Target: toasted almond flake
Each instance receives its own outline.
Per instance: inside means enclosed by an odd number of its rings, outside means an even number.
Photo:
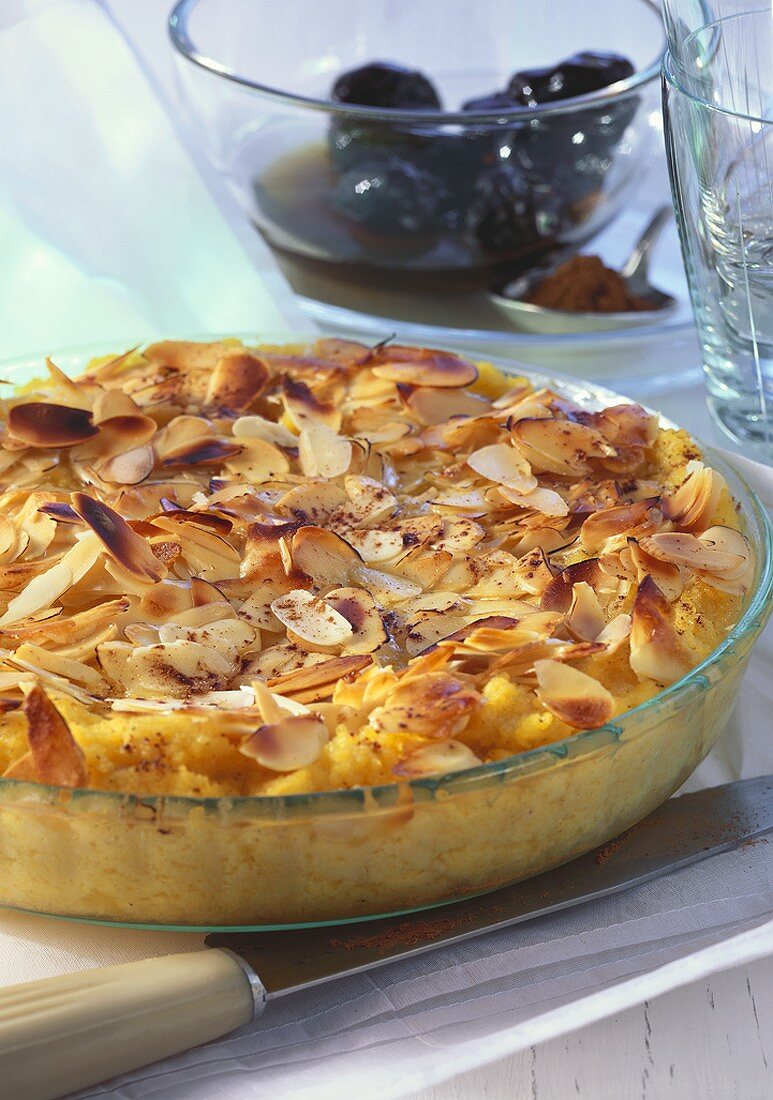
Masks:
[[[456,735],[464,729],[481,700],[479,693],[451,674],[442,672],[428,672],[420,676],[402,679],[389,694],[383,705],[372,713],[370,720],[375,729],[387,733],[406,733],[442,740]]]
[[[515,492],[509,487],[504,486],[500,488],[500,492],[506,499],[522,508],[532,509],[545,515],[561,517],[567,515],[569,511],[569,506],[559,493],[553,490],[542,487],[538,487],[526,493]]]
[[[646,576],[639,585],[633,607],[630,640],[630,666],[639,679],[651,679],[661,684],[668,685],[681,678],[695,664],[695,659],[681,641],[674,628],[671,606],[650,576]]]
[[[278,514],[295,518],[305,523],[321,524],[329,520],[334,513],[346,505],[347,497],[345,492],[338,486],[329,482],[315,481],[299,485],[285,493],[276,503],[275,509]]]
[[[541,659],[533,662],[538,684],[538,698],[554,715],[576,729],[592,729],[602,725],[612,717],[615,711],[614,697],[601,683],[574,667],[552,659]]]
[[[219,465],[240,455],[242,451],[242,445],[223,439],[211,437],[202,437],[193,440],[174,449],[166,450],[160,460],[162,467],[175,467]]]
[[[47,571],[32,579],[18,596],[12,599],[0,620],[0,628],[4,628],[30,616],[43,608],[50,607],[53,602],[73,584],[73,574],[68,565],[63,562],[59,562],[50,567]]]
[[[397,557],[404,549],[402,533],[397,531],[376,528],[362,531],[347,532],[347,541],[357,552],[365,563],[387,562]]]
[[[241,752],[268,769],[279,772],[287,772],[311,765],[318,759],[328,739],[327,727],[321,719],[311,715],[300,715],[282,719],[278,722],[262,726],[245,738],[240,747]]]
[[[613,453],[612,449],[599,432],[568,420],[523,418],[512,424],[512,439],[515,446],[534,469],[572,476],[589,473],[592,469],[591,460]]]
[[[685,531],[698,534],[709,526],[716,513],[723,491],[726,486],[724,478],[716,471],[698,461],[691,461],[687,467],[687,477],[675,491],[663,495],[661,499],[661,507],[666,518],[673,520]]]
[[[127,690],[126,694],[152,698],[184,698],[223,687],[234,671],[233,663],[211,647],[188,639],[146,647],[133,647],[117,679]],[[110,674],[105,667],[104,652],[107,647],[102,645],[98,652],[103,669]]]
[[[465,511],[470,511],[476,514],[483,514],[489,510],[485,495],[481,490],[470,489],[457,491],[451,490],[437,493],[432,499],[433,504],[445,507],[456,508]]]
[[[578,639],[591,641],[601,634],[606,625],[606,617],[594,589],[586,582],[580,582],[572,586],[572,601],[566,619],[566,625],[572,636]]]
[[[113,484],[134,485],[144,481],[151,473],[155,464],[155,456],[152,446],[145,444],[115,455],[99,464],[97,471],[102,480]]]
[[[373,375],[392,382],[437,388],[454,388],[469,385],[477,379],[478,371],[474,364],[450,353],[433,349],[407,347],[393,344],[383,348],[372,356],[369,361]]]
[[[446,611],[435,611],[427,610],[421,612],[414,618],[406,624],[404,635],[404,644],[406,652],[412,657],[425,651],[440,641],[464,629],[467,621],[462,613],[450,614]]]
[[[270,376],[270,371],[266,361],[246,350],[236,348],[226,352],[217,362],[208,382],[205,398],[205,404],[234,412],[240,412],[249,408],[266,387]]]
[[[415,779],[448,774],[479,766],[482,762],[467,745],[452,739],[444,741],[426,743],[408,754],[393,768],[393,774],[401,777]]]
[[[405,400],[407,408],[423,425],[434,425],[456,417],[473,417],[486,414],[491,408],[490,403],[486,398],[466,390],[443,389],[419,387],[411,390]]]
[[[597,636],[592,640],[606,646],[609,653],[614,653],[629,638],[631,631],[631,616],[625,613],[621,613],[604,626]]]
[[[506,486],[518,492],[527,493],[537,488],[537,479],[533,476],[529,463],[511,446],[504,442],[483,447],[473,452],[467,459],[467,465],[481,476],[498,484]]]
[[[12,555],[17,543],[17,532],[15,527],[6,516],[0,515],[0,561],[5,562],[11,560]]]
[[[27,642],[17,648],[15,658],[29,667],[34,667],[80,685],[96,696],[107,695],[107,685],[98,672],[84,663],[63,655],[50,652],[40,646]]]
[[[370,593],[363,589],[354,587],[339,587],[325,594],[325,602],[332,607],[348,621],[352,629],[352,637],[344,643],[347,653],[358,654],[370,654],[387,641],[387,634],[377,607]]]
[[[375,570],[362,565],[354,567],[351,571],[350,578],[354,583],[367,589],[378,603],[385,607],[390,607],[404,600],[413,598],[422,594],[422,587],[411,581],[380,570]]]
[[[397,506],[397,499],[385,486],[371,478],[353,475],[345,477],[344,487],[348,495],[358,523],[365,525],[376,523],[391,514]]]
[[[657,497],[639,500],[633,503],[616,506],[593,513],[583,522],[580,533],[581,542],[586,551],[591,554],[598,552],[607,540],[616,536],[631,533],[634,529],[647,522],[650,513],[660,503]]]
[[[668,600],[672,602],[680,596],[684,588],[683,570],[677,565],[654,557],[645,551],[636,539],[631,538],[627,539],[631,562],[636,570],[635,581],[640,582],[645,575],[650,575]],[[625,551],[620,551],[618,557],[624,555]]]
[[[35,686],[27,691],[24,701],[24,711],[27,722],[27,739],[35,770],[37,780],[42,783],[73,788],[82,788],[88,785],[88,774],[84,754],[73,737],[66,722],[40,686]]]
[[[92,423],[90,411],[73,407],[44,402],[30,402],[17,404],[9,410],[7,422],[9,432],[16,440],[35,447],[46,448],[71,446],[83,442],[96,436],[100,430]]]
[[[349,469],[352,459],[352,445],[350,441],[342,438],[324,424],[307,424],[301,429],[298,442],[300,463],[303,473],[309,477],[333,478],[343,474]]]
[[[286,413],[292,425],[299,432],[306,424],[323,424],[336,433],[341,427],[341,412],[331,402],[319,399],[306,382],[284,376],[282,380],[282,390],[281,395]]]
[[[240,439],[241,448],[239,452],[226,458],[225,465],[229,472],[248,478],[254,484],[261,484],[273,478],[287,473],[290,469],[290,463],[281,449],[274,444],[262,439],[251,437],[244,437]]]
[[[350,655],[332,658],[328,658],[318,653],[305,655],[314,662],[268,678],[267,683],[271,689],[278,689],[281,693],[295,698],[299,695],[309,696],[308,702],[327,697],[340,685],[346,683],[347,679],[371,665],[371,658],[366,655]]]
[[[725,553],[729,556],[741,558],[741,564],[736,568],[719,571],[715,566],[709,571],[701,574],[710,585],[732,594],[742,595],[749,591],[753,584],[755,567],[755,558],[754,553],[748,541],[739,531],[723,526],[713,526],[700,535],[698,539],[716,551]]]
[[[305,641],[318,646],[336,646],[347,642],[353,635],[352,627],[346,618],[320,598],[306,591],[299,588],[273,601],[270,608],[280,622],[295,635]]]
[[[292,561],[295,566],[311,578],[318,586],[339,585],[347,579],[353,567],[361,563],[361,559],[354,548],[344,539],[332,531],[315,526],[303,526],[294,534],[292,544]]]
[[[745,555],[725,550],[712,542],[688,533],[676,532],[662,532],[639,540],[639,546],[647,554],[656,559],[695,569],[718,574],[731,573],[740,569],[745,564]]]
[[[157,582],[166,574],[164,567],[153,554],[146,540],[134,532],[121,516],[102,502],[81,492],[71,494],[71,503],[74,510],[91,529],[114,560],[127,571],[144,581]]]
[[[238,418],[232,425],[232,435],[241,442],[245,439],[260,439],[280,447],[293,449],[298,446],[298,437],[281,424],[273,422],[257,415],[251,415]]]

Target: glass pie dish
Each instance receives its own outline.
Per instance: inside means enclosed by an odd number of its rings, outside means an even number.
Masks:
[[[730,714],[753,645],[770,611],[773,570],[770,524],[757,499],[733,470],[707,449],[708,459],[726,478],[755,551],[755,577],[735,624],[713,652],[679,681],[601,727],[534,750],[444,776],[376,786],[290,795],[211,798],[130,794],[50,786],[18,779],[0,779],[0,905],[65,917],[149,926],[234,929],[284,927],[362,919],[441,904],[535,875],[598,846],[645,816],[679,786],[714,744]],[[550,384],[587,408],[602,407],[620,399],[598,388],[517,369],[537,385]],[[56,357],[69,371],[84,366],[89,353]],[[24,364],[2,370],[14,382],[26,381]]]

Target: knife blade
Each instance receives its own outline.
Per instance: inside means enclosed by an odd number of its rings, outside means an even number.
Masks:
[[[539,876],[499,890],[423,912],[336,926],[257,933],[212,933],[205,939],[209,947],[225,947],[239,955],[260,978],[269,999],[429,951],[624,890],[734,847],[773,830],[773,775],[706,789],[669,800],[647,818],[601,848]]]
[[[215,933],[205,939],[210,949],[117,965],[0,989],[0,1078],[4,1094],[19,1100],[51,1100],[217,1038],[254,1020],[273,999],[341,978],[619,892],[773,832],[773,775],[673,798],[647,818],[601,848],[535,878],[490,893],[423,912],[342,925],[260,933]]]

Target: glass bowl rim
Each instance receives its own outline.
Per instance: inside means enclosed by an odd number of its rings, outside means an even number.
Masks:
[[[167,31],[175,51],[186,61],[214,75],[273,101],[326,113],[334,116],[394,122],[468,125],[473,124],[500,123],[512,120],[528,121],[537,118],[567,114],[597,105],[628,98],[638,89],[658,79],[666,43],[665,32],[660,50],[654,59],[629,77],[591,93],[532,108],[525,107],[484,111],[402,110],[337,103],[331,100],[305,96],[265,85],[233,70],[197,47],[191,36],[189,22],[191,15],[201,0],[177,0],[167,19]],[[650,11],[662,23],[660,10],[655,0],[636,0]]]
[[[773,122],[773,113],[766,117],[732,109],[713,102],[698,93],[687,88],[683,79],[680,75],[681,65],[671,46],[667,45],[661,57],[661,74],[664,84],[706,110],[730,119],[738,119],[762,126],[770,126]],[[733,13],[711,22],[693,31],[685,40],[685,44],[705,30],[713,29],[715,37],[723,24],[750,16],[763,14],[770,15],[770,8]]]
[[[313,817],[315,810],[347,812],[372,808],[395,808],[407,803],[406,792],[420,801],[459,794],[480,784],[510,781],[520,773],[530,773],[572,758],[581,758],[611,743],[618,743],[625,732],[624,725],[701,684],[705,673],[739,642],[756,630],[760,632],[773,606],[773,523],[760,499],[737,469],[713,448],[691,435],[710,464],[737,481],[743,496],[739,501],[737,489],[733,494],[745,514],[750,515],[760,536],[756,545],[758,581],[742,614],[719,645],[679,680],[601,726],[495,761],[438,776],[391,783],[281,795],[201,796],[135,793],[93,788],[69,788],[25,780],[0,777],[0,801],[4,791],[65,799],[67,810],[89,812],[95,802],[116,804],[123,810],[132,807],[220,812],[243,808],[268,811],[266,818],[277,816],[270,811],[304,809]],[[631,399],[594,382],[552,371],[548,373],[510,359],[477,359],[473,361],[488,361],[542,385],[554,385],[578,399],[633,403]],[[298,346],[324,335],[292,332],[260,334],[240,332],[187,335],[179,338],[191,340],[215,340],[233,337],[256,344]],[[83,358],[106,354],[107,340],[56,351],[53,357],[76,356]],[[0,368],[21,365],[39,357],[17,355],[0,363]],[[152,340],[134,340],[126,346],[139,348]],[[657,413],[666,429],[676,427],[668,418]]]

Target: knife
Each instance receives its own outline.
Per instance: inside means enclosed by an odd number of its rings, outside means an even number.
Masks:
[[[0,1081],[3,1095],[19,1100],[50,1100],[217,1038],[256,1019],[276,998],[486,933],[625,890],[773,831],[773,775],[712,788],[670,800],[644,820],[602,847],[556,869],[504,889],[416,914],[299,930],[247,933],[215,933],[205,938],[209,949],[128,963],[0,989]]]

